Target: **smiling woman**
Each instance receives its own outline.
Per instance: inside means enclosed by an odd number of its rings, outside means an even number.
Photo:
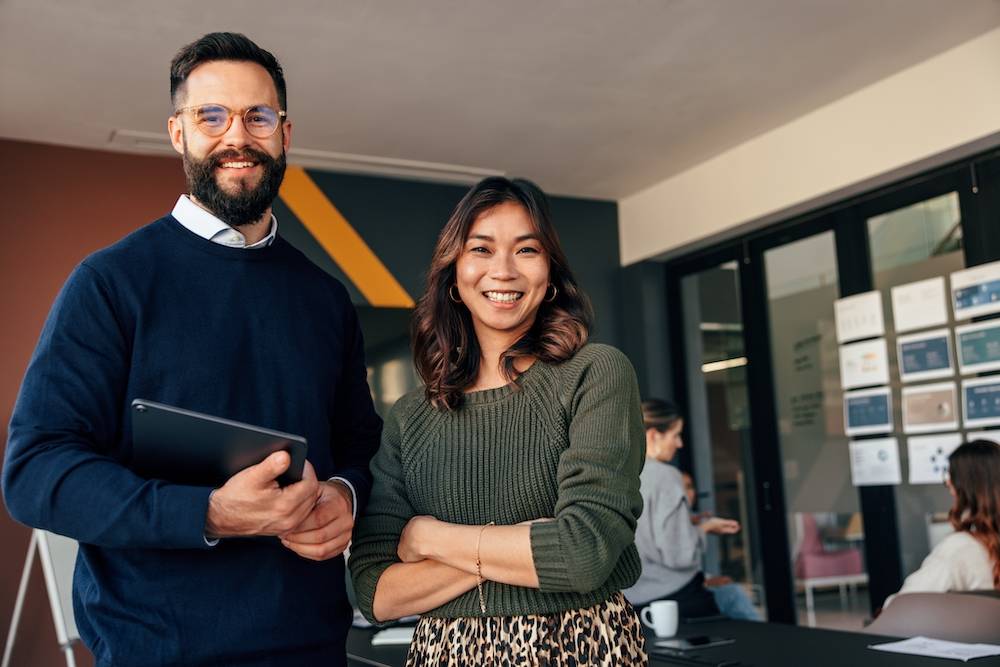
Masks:
[[[438,239],[425,291],[413,316],[414,363],[426,386],[401,398],[388,414],[379,455],[372,462],[374,485],[367,514],[356,526],[350,562],[361,611],[376,623],[422,613],[408,659],[409,665],[526,664],[634,665],[646,662],[641,628],[621,590],[635,582],[641,569],[633,534],[642,508],[638,480],[644,452],[636,376],[625,356],[611,347],[586,343],[591,310],[570,271],[551,222],[545,195],[530,181],[489,178],[477,185],[462,199]]]
[[[426,292],[417,305],[413,320],[414,360],[428,390],[428,399],[437,407],[453,408],[459,404],[465,390],[487,388],[479,380],[497,386],[514,380],[535,358],[551,364],[568,359],[585,344],[592,319],[591,306],[573,276],[551,220],[546,196],[532,182],[520,179],[488,178],[479,183],[463,198],[439,236],[428,275]],[[500,366],[484,369],[489,377],[481,377],[481,360],[496,353]]]

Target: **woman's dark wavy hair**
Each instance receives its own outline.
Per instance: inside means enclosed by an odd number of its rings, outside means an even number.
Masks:
[[[545,363],[559,363],[572,357],[587,341],[592,320],[591,305],[572,275],[551,219],[547,198],[538,186],[528,180],[490,177],[479,182],[461,199],[439,235],[428,272],[425,292],[419,300],[413,315],[411,333],[416,370],[424,383],[427,398],[435,408],[451,411],[461,405],[464,390],[472,384],[478,376],[481,354],[469,311],[465,305],[449,300],[449,290],[456,282],[456,263],[462,252],[472,225],[483,214],[501,204],[516,203],[525,209],[549,260],[549,279],[557,291],[554,300],[541,302],[533,327],[500,356],[501,371],[508,381],[514,381],[519,375],[515,368],[515,359],[532,356]]]
[[[949,476],[955,492],[955,501],[949,513],[949,519],[955,530],[968,532],[986,548],[992,562],[994,588],[1000,591],[1000,446],[990,441],[977,440],[960,445],[949,457]]]

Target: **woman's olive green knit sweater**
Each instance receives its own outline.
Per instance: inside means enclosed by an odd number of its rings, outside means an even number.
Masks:
[[[491,582],[483,585],[489,617],[551,613],[595,605],[638,580],[641,565],[632,539],[643,506],[638,486],[645,446],[637,383],[633,369],[624,354],[609,346],[589,343],[570,360],[555,366],[536,361],[513,386],[468,393],[461,407],[449,413],[432,408],[421,390],[405,395],[392,409],[385,423],[381,448],[372,462],[374,485],[367,512],[355,528],[350,561],[359,607],[370,621],[376,584],[384,570],[397,561],[398,538],[410,517],[428,514],[446,522],[470,525],[509,525],[550,516],[556,520],[531,525],[531,548],[540,586],[539,590]],[[482,616],[475,589],[427,613],[436,617]]]

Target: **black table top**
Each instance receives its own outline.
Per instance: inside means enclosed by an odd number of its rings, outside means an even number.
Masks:
[[[894,641],[891,637],[778,624],[728,620],[681,625],[677,636],[715,635],[734,639],[735,643],[692,651],[685,654],[699,662],[650,654],[650,665],[657,667],[673,667],[678,665],[707,666],[733,661],[733,667],[907,667],[939,667],[964,664],[957,661],[895,654],[869,649],[868,645]],[[374,630],[353,628],[350,632],[347,645],[349,664],[353,666],[400,667],[405,663],[407,646],[372,647],[370,643]],[[1000,667],[1000,656],[973,660],[969,664],[975,667]],[[647,649],[651,651],[653,637],[647,634]]]
[[[957,661],[891,653],[869,649],[870,645],[895,641],[896,638],[860,633],[795,626],[773,623],[756,623],[745,621],[721,620],[705,623],[682,625],[678,636],[715,635],[736,639],[734,643],[690,652],[691,657],[717,664],[725,660],[737,661],[740,666],[751,665],[758,667],[926,667],[964,664]],[[977,667],[1000,667],[1000,656],[978,659],[969,663]],[[663,667],[680,664],[650,653],[650,664]],[[647,650],[653,649],[651,636],[647,634]]]

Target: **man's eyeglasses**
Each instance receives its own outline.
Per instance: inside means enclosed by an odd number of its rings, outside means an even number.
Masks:
[[[244,127],[249,134],[260,139],[268,138],[275,133],[282,119],[287,116],[287,112],[276,110],[266,105],[258,105],[235,111],[219,104],[205,104],[180,108],[175,111],[176,116],[186,113],[191,116],[197,128],[206,135],[210,137],[218,137],[223,135],[229,130],[234,116],[241,116]]]

